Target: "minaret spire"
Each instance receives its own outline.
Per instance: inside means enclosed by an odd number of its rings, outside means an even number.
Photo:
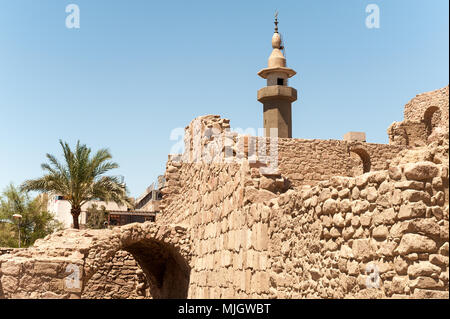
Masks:
[[[278,9],[275,13],[275,22],[274,20],[275,28],[275,33],[278,33]]]
[[[271,136],[271,129],[277,129],[278,137],[285,138],[292,138],[292,125],[291,104],[297,100],[297,90],[288,86],[288,79],[297,74],[293,69],[286,67],[286,59],[282,52],[283,48],[281,36],[278,32],[278,11],[276,11],[274,21],[275,27],[275,31],[272,37],[272,52],[268,60],[268,67],[258,72],[258,75],[267,80],[267,86],[258,91],[258,100],[263,104],[265,136]]]

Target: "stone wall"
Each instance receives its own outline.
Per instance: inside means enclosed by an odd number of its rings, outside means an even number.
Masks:
[[[407,120],[402,122],[394,122],[388,129],[389,143],[392,145],[397,145],[410,146],[417,147],[426,145],[428,142],[428,137],[429,135],[425,123],[421,122],[414,122]]]
[[[190,252],[191,250],[190,241],[186,234],[186,229],[179,225],[156,224],[152,222],[130,224],[112,229],[92,230],[81,230],[69,229],[57,232],[35,242],[33,247],[0,256],[0,298],[34,298],[43,299],[56,298],[60,299],[75,298],[132,298],[143,297],[143,292],[138,293],[135,288],[146,291],[145,298],[187,298],[191,264]],[[135,259],[145,276],[136,268]],[[146,278],[147,285],[141,285]],[[139,283],[135,285],[137,275]],[[132,281],[122,282],[126,279]]]
[[[118,251],[111,260],[103,264],[85,285],[81,298],[86,299],[138,299],[151,298],[146,277],[141,268],[131,254],[125,251]]]
[[[400,145],[416,147],[425,145],[443,138],[448,140],[449,122],[449,87],[447,87],[437,90],[420,94],[413,98],[409,103],[405,105],[404,112],[404,120],[401,122],[395,122],[388,128],[389,144],[394,145]]]
[[[267,190],[255,188],[255,184],[259,180],[251,178],[250,167],[246,161],[242,165],[234,164],[183,164],[168,162],[168,171],[176,175],[181,182],[176,185],[172,183],[174,176],[167,181],[171,186],[164,190],[163,201],[166,205],[164,213],[159,219],[174,222],[182,221],[188,225],[189,232],[195,243],[192,253],[192,262],[194,266],[191,271],[191,279],[189,289],[189,298],[229,298],[268,297],[269,291],[263,285],[268,279],[266,270],[268,266],[267,259],[268,235],[267,220],[269,212],[266,208],[264,221],[259,220],[255,222],[252,215],[262,213],[250,205],[277,197],[274,193]],[[253,265],[253,258],[261,257],[259,266]]]
[[[393,167],[388,171],[371,172],[355,178],[335,177],[312,188],[305,187],[300,191],[289,191],[270,203],[271,211],[269,219],[270,242],[269,247],[271,296],[279,298],[346,298],[350,297],[367,298],[407,298],[448,298],[448,228],[448,197],[443,190],[448,187],[448,167],[436,165],[430,162],[421,162],[400,167]]]
[[[255,168],[244,161],[241,165],[223,164],[183,164],[176,167],[169,162],[167,167],[183,181],[171,187],[173,192],[165,201],[167,205],[159,223],[165,224],[183,222],[186,234],[180,239],[162,234],[177,234],[176,226],[167,232],[162,225],[133,224],[111,230],[89,231],[67,231],[53,235],[32,248],[16,252],[5,259],[0,257],[0,291],[7,298],[104,298],[106,289],[95,290],[96,283],[104,283],[116,264],[129,257],[120,253],[123,249],[139,257],[138,264],[147,266],[147,273],[154,277],[160,267],[145,262],[160,260],[160,255],[170,250],[169,246],[161,250],[154,249],[151,243],[154,239],[183,247],[183,256],[190,265],[188,298],[351,298],[380,297],[448,298],[448,166],[430,162],[408,163],[356,177],[334,177],[315,186],[286,190],[279,179],[254,174]],[[72,263],[81,267],[85,284],[82,289],[72,290],[66,287],[67,268]],[[167,276],[168,288],[180,281],[175,277],[184,271],[180,267]],[[136,297],[131,289],[125,288],[122,295],[111,293],[107,298]]]
[[[357,177],[334,177],[313,187],[308,186],[287,190],[284,178],[271,179],[258,173],[258,169],[245,161],[241,165],[225,164],[190,164],[168,161],[167,169],[172,175],[168,180],[171,186],[164,190],[165,213],[161,216],[166,221],[187,223],[194,246],[189,298],[344,298],[389,297],[440,298],[448,296],[448,166],[431,162],[410,163],[392,167],[388,170],[370,172]],[[376,284],[378,288],[366,288]]]
[[[340,141],[341,140],[313,140],[291,139],[278,139],[279,151],[279,173],[289,179],[294,186],[298,187],[304,185],[315,185],[321,181],[327,180],[333,176],[355,176],[364,173],[363,165],[366,165],[370,171],[387,169],[389,161],[396,157],[400,151],[405,148],[400,145],[391,145],[368,143]],[[361,158],[356,157],[356,162],[352,152]]]
[[[440,112],[440,117],[437,122],[437,125],[442,126],[446,126],[448,129],[449,117],[449,86],[444,87],[444,88],[437,90],[420,94],[415,97],[409,102],[405,105],[404,112],[404,119],[415,122],[423,122],[426,112],[431,108],[436,107]]]
[[[163,212],[155,223],[132,224],[108,230],[66,230],[37,241],[33,247],[0,256],[0,297],[13,298],[310,298],[449,298],[449,190],[448,133],[435,135],[439,138],[417,149],[404,144],[386,145],[340,141],[256,138],[230,132],[228,120],[213,115],[197,118],[186,129],[184,154],[170,155],[167,163],[161,208]],[[81,286],[73,287],[70,279],[74,271],[79,275]],[[255,140],[265,146],[264,152],[253,152]]]
[[[418,168],[389,165],[408,151],[405,147],[341,141],[277,139],[279,166],[275,174],[265,174],[260,171],[268,166],[261,154],[252,152],[252,144],[261,139],[229,134],[234,162],[223,163],[227,156],[220,157],[227,147],[226,142],[214,144],[221,133],[219,117],[200,118],[200,124],[187,126],[187,133],[192,135],[187,144],[188,154],[169,156],[165,176],[167,183],[163,191],[164,222],[183,222],[187,224],[194,246],[189,298],[290,298],[405,297],[448,297],[448,230],[448,171],[448,166],[436,158],[439,167],[431,162],[421,163]],[[354,161],[348,154],[352,152],[370,162],[369,173],[352,178]],[[430,167],[429,175],[416,181],[409,171],[421,171],[423,167]],[[210,120],[218,129],[218,134],[205,134],[196,139],[199,147],[194,147],[195,134],[202,134],[212,127]],[[427,247],[408,247],[417,240],[430,243]],[[208,154],[211,161],[202,161],[203,154]],[[407,267],[406,272],[397,269],[399,264]],[[376,280],[373,284],[365,282],[367,278]],[[270,140],[262,139],[267,149]],[[376,284],[378,288],[366,288]],[[432,155],[426,158],[433,161]]]
[[[1,247],[0,248],[0,255],[8,254],[14,251],[15,250],[16,250],[15,248]]]
[[[355,176],[370,171],[386,169],[389,165],[389,161],[396,157],[407,145],[398,143],[393,145],[346,141],[342,140],[313,140],[286,138],[270,138],[249,136],[230,131],[229,119],[222,119],[217,115],[209,115],[194,119],[185,130],[185,150],[184,154],[172,155],[168,158],[170,162],[189,163],[234,163],[241,164],[244,159],[256,167],[272,167],[276,173],[288,179],[293,187],[298,187],[304,185],[314,185],[333,176]],[[176,168],[170,167],[166,173],[166,180],[176,180],[177,176],[171,173]]]

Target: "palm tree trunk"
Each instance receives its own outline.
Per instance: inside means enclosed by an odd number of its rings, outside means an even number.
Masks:
[[[81,212],[81,208],[77,207],[73,207],[75,208],[71,208],[71,212],[73,219],[73,228],[75,229],[79,229],[79,217]]]

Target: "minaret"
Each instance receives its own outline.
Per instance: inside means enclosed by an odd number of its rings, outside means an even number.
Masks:
[[[258,101],[263,104],[263,115],[265,136],[269,137],[271,128],[278,128],[278,137],[285,138],[292,138],[292,127],[291,104],[297,100],[297,90],[288,86],[288,79],[296,74],[294,70],[286,67],[286,60],[281,50],[283,49],[281,37],[278,31],[278,21],[276,13],[275,18],[275,31],[272,40],[272,44],[273,50],[268,60],[268,67],[258,72],[258,75],[267,80],[267,86],[259,90],[257,96]]]

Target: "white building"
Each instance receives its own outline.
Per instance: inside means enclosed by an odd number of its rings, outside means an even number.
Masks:
[[[65,228],[71,228],[73,225],[73,218],[71,214],[71,206],[69,202],[62,197],[64,196],[49,194],[48,199],[47,208],[48,212],[52,213],[55,217],[55,219],[59,221],[63,224]],[[95,205],[100,209],[103,205],[106,210],[113,211],[127,211],[127,207],[124,205],[118,205],[113,202],[107,202],[96,200],[92,200],[83,205],[81,211],[79,223],[80,223],[80,226],[86,224],[86,216],[87,209],[93,205]]]

